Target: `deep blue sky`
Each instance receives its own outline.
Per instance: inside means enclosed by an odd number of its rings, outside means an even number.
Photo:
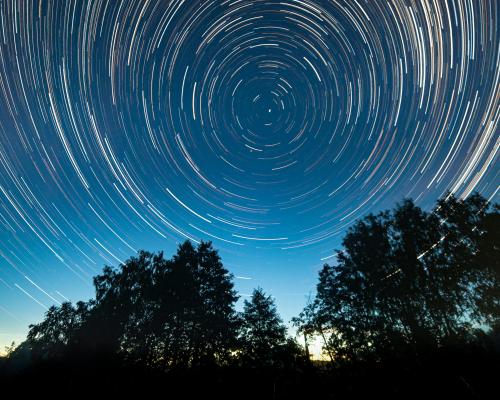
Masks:
[[[499,53],[499,3],[495,1],[278,1],[70,1],[40,2],[24,1],[0,1],[0,346],[23,339],[28,325],[41,319],[46,307],[62,301],[86,299],[92,296],[91,278],[106,264],[116,265],[139,249],[163,250],[170,256],[182,239],[212,240],[235,279],[240,294],[245,295],[258,285],[273,295],[286,322],[299,312],[316,283],[318,269],[339,247],[343,232],[357,217],[386,208],[407,196],[426,209],[447,190],[466,197],[475,189],[497,201],[500,82]]]

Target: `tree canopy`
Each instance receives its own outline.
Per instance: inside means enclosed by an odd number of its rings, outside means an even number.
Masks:
[[[26,381],[38,382],[37,390],[57,375],[59,387],[65,392],[100,382],[116,396],[116,388],[128,395],[129,383],[170,393],[174,389],[195,393],[197,398],[210,396],[209,387],[216,388],[212,397],[225,393],[232,399],[243,388],[248,398],[294,398],[331,397],[333,389],[338,397],[373,397],[416,392],[425,398],[430,392],[458,398],[465,393],[477,398],[494,390],[500,359],[500,321],[499,208],[477,194],[463,200],[446,194],[431,211],[422,210],[410,200],[404,200],[392,209],[361,218],[347,230],[334,264],[325,264],[319,272],[316,292],[293,322],[304,339],[305,350],[287,335],[287,327],[280,317],[274,299],[258,287],[243,303],[241,312],[235,308],[238,298],[231,275],[210,242],[202,242],[196,246],[187,241],[179,245],[175,254],[168,260],[163,254],[141,251],[115,268],[107,266],[94,279],[95,297],[89,301],[50,307],[41,323],[30,325],[27,340],[16,347],[7,347],[8,357],[0,358],[0,375],[17,376],[16,389],[24,387]],[[322,341],[331,362],[309,360],[308,338]],[[436,384],[442,392],[433,391]]]
[[[258,366],[269,366],[289,363],[296,356],[301,353],[297,345],[292,339],[287,338],[286,334],[287,330],[278,313],[274,301],[270,295],[266,295],[262,288],[258,288],[253,291],[250,300],[244,300],[244,309],[242,315],[242,323],[240,332],[241,348],[241,357],[244,364]]]
[[[500,332],[499,208],[477,194],[461,200],[450,194],[438,201],[432,210],[424,211],[409,200],[404,200],[393,209],[365,216],[349,228],[336,255],[336,263],[324,265],[320,272],[315,296],[292,322],[304,336],[307,354],[307,337],[316,336],[322,339],[324,351],[336,362],[355,360],[380,360],[392,354],[412,357],[447,346],[456,346],[476,340],[484,332]],[[237,293],[234,288],[233,277],[223,265],[219,255],[208,241],[195,246],[187,241],[179,245],[172,258],[166,259],[163,254],[141,251],[116,268],[106,267],[94,278],[95,298],[89,301],[50,307],[42,323],[31,325],[23,351],[29,350],[33,359],[42,360],[108,355],[130,363],[167,370],[200,366],[227,365],[233,362],[248,366],[283,366],[292,364],[304,354],[295,341],[287,337],[287,329],[278,313],[273,299],[260,288],[254,290],[250,299],[243,301],[243,312],[236,312]]]
[[[500,318],[499,217],[498,208],[479,195],[475,194],[463,200],[449,194],[438,201],[436,207],[429,212],[423,211],[410,200],[405,200],[393,209],[375,215],[371,214],[358,221],[349,229],[342,242],[343,249],[337,251],[337,263],[333,265],[325,264],[320,272],[315,299],[301,314],[297,321],[303,333],[321,335],[324,339],[324,349],[335,360],[382,357],[386,354],[415,354],[449,344],[463,343],[470,339],[478,328],[490,329],[498,325]]]
[[[232,276],[224,267],[217,252],[210,243],[202,242],[196,248],[188,241],[180,245],[175,255],[169,260],[165,259],[162,253],[155,254],[142,251],[115,269],[106,266],[102,273],[94,278],[95,299],[87,303],[79,302],[75,310],[68,302],[59,307],[52,306],[40,324],[31,325],[28,337],[34,351],[42,357],[50,357],[70,351],[82,351],[88,354],[97,353],[118,354],[128,360],[153,366],[172,367],[184,367],[224,361],[229,355],[236,342],[238,318],[234,306],[238,297],[233,287]]]

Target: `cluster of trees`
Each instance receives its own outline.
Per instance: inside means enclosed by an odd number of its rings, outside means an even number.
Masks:
[[[491,204],[478,193],[463,200],[449,195],[439,200],[433,210],[426,212],[407,199],[392,210],[370,215],[358,221],[349,229],[342,242],[343,250],[337,252],[335,265],[325,264],[320,272],[316,296],[294,321],[304,335],[319,335],[323,340],[325,350],[334,361],[351,360],[383,359],[393,354],[412,357],[447,346],[462,346],[475,340],[486,332],[500,332],[500,258],[499,245],[500,231],[499,206]]]
[[[50,308],[41,323],[30,326],[26,344],[29,348],[33,359],[40,360],[84,359],[89,357],[118,356],[126,362],[169,370],[179,368],[221,365],[236,361],[244,365],[272,366],[278,363],[291,362],[299,355],[300,349],[294,341],[287,337],[286,328],[278,314],[272,298],[259,289],[254,290],[250,300],[245,300],[243,312],[239,313],[234,309],[238,297],[233,287],[232,276],[224,267],[218,254],[209,242],[201,242],[196,248],[187,240],[178,247],[177,253],[170,259],[165,259],[162,253],[155,254],[142,251],[115,269],[105,267],[102,274],[94,278],[95,298],[87,302],[78,302],[75,307],[69,302]]]
[[[352,361],[381,360],[395,354],[410,358],[448,346],[461,346],[487,336],[500,334],[500,301],[499,206],[491,204],[477,193],[464,200],[448,195],[437,202],[433,210],[426,212],[407,199],[392,210],[369,215],[355,223],[346,234],[334,265],[325,264],[320,273],[315,297],[293,322],[305,339],[305,349],[289,337],[272,299],[260,289],[256,289],[250,299],[245,301],[242,313],[234,308],[238,298],[230,273],[225,269],[217,252],[208,241],[195,247],[188,241],[179,246],[176,254],[170,260],[159,254],[142,251],[115,269],[106,266],[101,274],[94,278],[95,298],[90,301],[51,307],[41,323],[30,326],[27,340],[22,346],[36,360],[78,359],[106,355],[117,356],[128,363],[168,370],[189,367],[224,365],[285,367],[308,361],[307,342],[311,336],[322,338],[324,350],[337,365]]]

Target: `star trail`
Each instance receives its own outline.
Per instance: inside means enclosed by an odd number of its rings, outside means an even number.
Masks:
[[[213,241],[244,295],[259,283],[275,295],[287,318],[301,309],[306,294],[314,288],[317,268],[334,254],[347,227],[364,214],[384,209],[407,196],[426,208],[448,190],[463,198],[476,191],[497,200],[500,97],[499,2],[487,0],[414,1],[310,0],[256,1],[1,1],[0,4],[0,346],[25,334],[28,323],[41,318],[48,305],[90,297],[92,278],[105,264],[116,265],[140,249],[172,251],[184,239]]]

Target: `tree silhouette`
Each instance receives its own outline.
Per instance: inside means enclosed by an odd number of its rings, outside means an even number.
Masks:
[[[60,359],[66,355],[69,346],[73,345],[78,331],[86,321],[89,311],[87,303],[82,302],[78,302],[74,308],[70,302],[65,302],[59,307],[51,306],[45,315],[45,319],[40,324],[30,325],[27,340],[31,348],[32,356],[36,359],[44,360],[53,359]]]
[[[405,200],[393,210],[369,215],[358,221],[349,229],[342,242],[343,250],[337,252],[337,265],[325,265],[320,272],[315,301],[306,308],[298,319],[302,332],[321,334],[325,341],[325,350],[336,360],[379,357],[390,354],[417,354],[449,344],[466,343],[471,337],[474,326],[494,326],[499,317],[499,298],[498,235],[498,207],[493,207],[483,198],[476,194],[463,201],[449,194],[439,201],[433,212],[426,212],[415,206],[411,200]]]
[[[404,200],[393,209],[359,219],[345,234],[334,265],[325,264],[320,272],[315,296],[292,322],[304,336],[305,352],[288,335],[272,298],[259,287],[243,305],[243,312],[235,312],[237,297],[232,278],[209,241],[195,246],[189,241],[180,244],[170,260],[161,253],[140,252],[115,268],[107,267],[94,279],[95,297],[89,301],[50,307],[41,323],[30,325],[27,341],[8,349],[8,357],[0,357],[0,379],[13,379],[18,390],[30,382],[38,389],[51,382],[48,387],[68,393],[68,389],[105,386],[116,398],[117,392],[127,394],[132,383],[145,395],[144,390],[181,390],[184,397],[220,396],[231,398],[244,386],[247,398],[276,398],[333,397],[363,397],[401,393],[425,395],[431,392],[459,398],[463,393],[480,398],[493,391],[500,362],[500,295],[499,208],[475,193],[464,200],[446,194],[430,212],[422,210],[410,200]],[[318,335],[332,363],[310,360],[307,351],[308,341]]]
[[[40,324],[30,326],[28,338],[36,357],[45,358],[60,357],[70,349],[74,354],[100,354],[119,355],[130,362],[167,368],[206,365],[227,361],[236,344],[238,320],[234,305],[238,297],[233,288],[232,277],[224,267],[217,252],[209,242],[201,242],[196,249],[188,240],[178,247],[177,252],[171,260],[165,260],[162,253],[154,254],[141,250],[136,257],[132,257],[116,269],[105,267],[102,274],[94,277],[95,299],[87,303],[79,302],[75,310],[68,302],[59,307],[52,306]]]
[[[244,364],[254,366],[274,366],[289,362],[300,352],[296,343],[292,340],[287,338],[286,333],[287,329],[277,312],[274,301],[270,295],[266,295],[262,288],[258,288],[253,291],[250,301],[244,300],[244,309],[242,315],[241,338],[241,359]]]
[[[187,241],[179,247],[176,255],[155,272],[155,295],[157,312],[153,313],[151,320],[152,331],[158,342],[154,345],[153,350],[159,350],[162,361],[166,366],[204,365],[227,360],[231,350],[235,346],[237,330],[237,319],[234,304],[238,298],[233,288],[232,277],[223,266],[219,256],[210,243],[202,242],[196,249]]]

